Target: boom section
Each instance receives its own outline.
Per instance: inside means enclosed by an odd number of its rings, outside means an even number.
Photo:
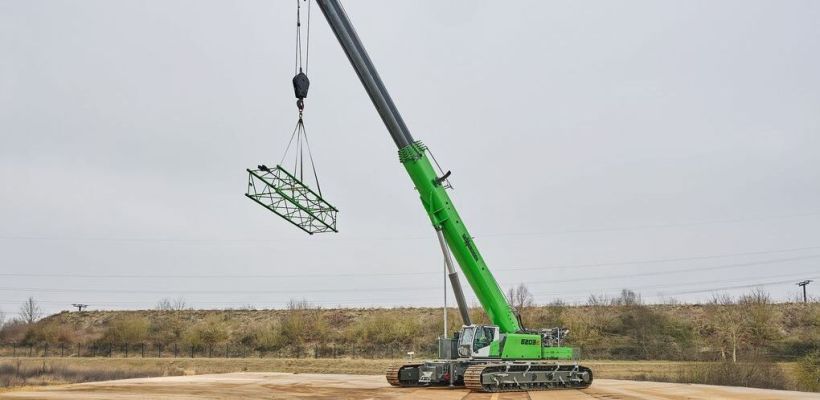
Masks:
[[[467,280],[492,323],[498,326],[503,333],[513,333],[521,330],[516,316],[479,251],[465,224],[459,215],[442,182],[437,175],[427,155],[427,147],[419,141],[398,151],[400,160],[410,176],[418,192],[422,203],[434,227],[441,230],[452,253],[462,270]]]
[[[338,0],[317,0],[317,3],[357,74],[399,150],[399,157],[419,193],[422,203],[434,227],[442,232],[447,244],[491,322],[498,326],[503,333],[513,333],[521,330],[515,314],[480,253],[459,214],[437,175],[427,155],[427,148],[420,142],[414,140],[379,76],[367,53],[344,10]]]

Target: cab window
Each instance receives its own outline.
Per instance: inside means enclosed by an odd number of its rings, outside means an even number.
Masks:
[[[490,327],[482,327],[476,330],[474,340],[474,349],[478,349],[483,348],[490,345],[494,338],[494,328]]]
[[[474,334],[475,330],[476,329],[471,327],[469,328],[465,328],[463,331],[463,335],[461,338],[461,344],[464,345],[470,345],[473,341]]]

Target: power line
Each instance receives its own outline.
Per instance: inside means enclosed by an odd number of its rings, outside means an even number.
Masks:
[[[541,281],[528,281],[528,283],[559,283],[578,282],[594,280],[607,280],[612,279],[667,275],[679,273],[702,271],[709,271],[721,269],[727,269],[758,265],[765,265],[785,262],[820,258],[820,255],[786,258],[753,262],[736,263],[716,266],[699,267],[662,271],[652,271],[636,273],[613,275],[585,277],[580,277],[569,279]]]
[[[21,292],[50,293],[96,293],[119,294],[149,294],[168,295],[205,294],[210,295],[223,294],[227,295],[244,294],[264,294],[268,295],[283,294],[297,294],[318,293],[385,292],[440,290],[438,286],[402,286],[398,287],[375,287],[332,289],[302,289],[282,290],[278,289],[250,290],[245,289],[239,290],[138,290],[119,288],[121,289],[85,289],[63,288],[25,287],[0,287],[0,291]],[[715,283],[714,278],[703,282],[683,283],[677,282],[671,285],[658,285],[633,287],[632,289],[654,289],[668,287],[676,287],[697,284]],[[560,280],[533,282],[550,284],[560,283]],[[621,288],[606,288],[605,290],[617,290]],[[547,293],[559,296],[562,293]],[[778,277],[783,276],[779,273]],[[734,279],[730,281],[738,281]]]
[[[696,290],[686,291],[673,292],[668,294],[674,295],[689,294],[704,293],[715,292],[725,290],[736,289],[751,288],[764,286],[768,286],[780,284],[792,283],[793,282],[792,278],[787,280],[783,280],[770,282],[764,282],[752,284],[740,285],[725,286],[713,288]]]
[[[392,306],[403,305],[414,305],[406,301],[396,301],[401,299],[394,296],[387,298],[346,299],[323,301],[308,301],[308,303],[315,305],[358,305],[379,303],[379,306],[388,305]],[[763,281],[747,284],[711,287],[706,289],[690,290],[667,293],[668,295],[691,294],[717,292],[727,290],[769,286],[790,283],[794,280]],[[262,303],[251,301],[212,301],[208,302],[192,301],[191,304],[220,306],[231,305],[251,306],[257,308],[262,308],[274,305],[286,306],[288,302],[277,302],[273,303],[269,302]],[[116,302],[92,302],[88,304],[96,308],[126,305],[137,305],[150,304],[149,301],[140,302],[138,301],[120,301]],[[553,295],[558,295],[564,298],[583,298],[588,296],[588,294],[575,295],[568,296],[555,293],[550,293]],[[63,301],[38,301],[38,303],[47,304],[68,304]],[[684,285],[701,285],[707,282],[713,282],[715,281],[690,282]],[[651,288],[664,287],[662,286],[647,286],[643,287],[632,288],[637,290]],[[613,296],[617,296],[619,292],[608,292]],[[3,302],[2,304],[19,304],[16,302]],[[611,288],[605,290],[617,290]]]
[[[337,273],[275,274],[217,274],[195,275],[149,274],[103,274],[49,273],[0,273],[0,276],[9,277],[48,277],[71,278],[118,279],[138,279],[142,278],[149,279],[159,278],[170,279],[214,279],[237,278],[257,279],[266,278],[321,278],[326,277],[330,278],[362,276],[366,277],[381,276],[398,276],[427,275],[438,272],[432,270],[426,271],[402,272],[359,272]],[[626,261],[556,265],[552,266],[495,268],[494,271],[517,271],[580,268],[591,268],[613,266],[635,265],[703,260],[743,256],[761,255],[819,249],[819,246],[802,247],[772,250],[743,252],[713,255],[650,259]],[[813,258],[818,256],[811,255],[805,258]]]
[[[757,287],[762,287],[793,282],[793,278],[786,280],[760,280],[771,278],[764,276],[746,278],[740,281],[758,281],[753,283],[718,286],[704,289],[688,290],[683,290],[667,293],[665,295],[708,293],[717,291]],[[395,306],[400,305],[412,305],[408,300],[393,296],[385,298],[373,297],[363,298],[343,298],[325,301],[308,301],[315,305],[347,305],[374,304]],[[286,306],[287,302],[262,302],[252,299],[244,301],[190,301],[191,304],[203,305],[207,304],[216,306],[235,305],[260,307],[275,304]],[[677,287],[720,283],[739,282],[735,279],[718,281],[711,279],[707,281],[702,281],[632,287],[628,289],[639,291],[653,289],[673,288]],[[105,301],[93,302],[87,303],[95,308],[128,305],[141,305],[150,304],[150,301]],[[571,298],[584,298],[589,294],[581,294],[571,295],[559,292],[542,292],[534,291],[537,296],[559,296],[564,299]],[[615,297],[623,287],[599,289],[605,294],[610,293]],[[68,301],[47,301],[37,301],[43,304],[68,304]],[[2,301],[0,304],[16,305],[20,302]],[[795,276],[805,276],[805,273],[796,273]],[[778,273],[778,279],[784,276]],[[432,287],[428,289],[439,290]]]
[[[614,232],[694,226],[738,223],[778,219],[788,219],[820,215],[820,211],[813,211],[803,213],[711,220],[677,223],[654,224],[618,227],[610,227],[548,231],[514,232],[489,233],[474,235],[476,237],[536,236],[582,233]],[[120,242],[171,243],[204,244],[223,243],[227,244],[242,243],[257,243],[274,244],[289,240],[303,241],[302,239],[288,238],[255,239],[233,238],[198,239],[180,238],[119,238],[106,236],[102,237],[72,237],[25,235],[0,235],[0,240],[66,241]],[[429,235],[419,235],[417,236],[400,236],[392,237],[378,236],[374,237],[362,236],[358,237],[350,236],[342,236],[333,239],[334,241],[357,240],[428,240],[433,238]]]
[[[488,234],[480,235],[485,237],[504,236],[536,236],[581,233],[615,232],[654,229],[661,229],[679,227],[740,223],[776,219],[786,219],[811,216],[820,215],[820,211],[815,211],[803,213],[782,215],[724,219],[677,223],[653,224],[621,227],[601,228],[580,229],[557,231],[543,231],[511,233]]]

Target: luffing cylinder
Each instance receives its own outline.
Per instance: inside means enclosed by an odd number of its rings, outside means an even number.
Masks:
[[[427,147],[417,140],[416,142],[399,150],[399,158],[410,176],[419,194],[423,205],[434,227],[442,230],[448,245],[489,318],[504,333],[512,333],[520,331],[520,326],[514,313],[478,250],[446,191],[436,173],[426,154]]]

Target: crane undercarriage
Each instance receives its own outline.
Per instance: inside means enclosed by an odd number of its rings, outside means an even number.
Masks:
[[[588,368],[572,363],[541,361],[503,361],[491,359],[458,359],[454,360],[435,360],[391,366],[386,373],[386,379],[391,385],[402,387],[435,386],[462,386],[475,391],[493,392],[545,390],[556,389],[582,389],[590,386],[593,379],[592,371]]]

